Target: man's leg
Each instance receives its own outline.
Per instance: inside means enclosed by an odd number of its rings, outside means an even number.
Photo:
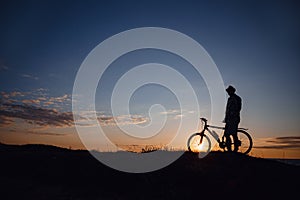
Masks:
[[[225,144],[228,151],[232,151],[231,144],[232,143],[230,135],[232,130],[231,129],[231,123],[226,123],[225,128],[224,135],[226,140]]]
[[[237,152],[239,148],[240,144],[240,142],[238,138],[237,132],[239,123],[239,119],[236,119],[232,125],[232,131],[233,131],[232,133],[234,145],[234,151]]]
[[[232,151],[232,141],[230,136],[232,135],[233,139],[234,147],[234,151],[237,152],[239,148],[239,140],[237,135],[238,125],[240,120],[238,118],[232,120],[227,123],[226,122],[224,135],[226,138],[226,146],[228,151]]]
[[[226,140],[226,146],[228,151],[231,152],[232,150],[231,145],[232,141],[231,138],[229,134],[227,134],[226,136],[225,134]]]
[[[237,152],[239,148],[240,144],[240,142],[238,138],[237,134],[233,134],[232,137],[233,135],[234,145],[234,152]]]

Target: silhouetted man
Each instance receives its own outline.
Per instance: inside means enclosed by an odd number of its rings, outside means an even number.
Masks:
[[[231,146],[231,140],[230,135],[232,135],[234,140],[234,151],[238,151],[240,141],[238,139],[237,135],[237,131],[240,120],[240,113],[242,105],[242,101],[240,97],[239,96],[235,94],[236,89],[232,86],[230,84],[226,90],[229,96],[226,107],[225,119],[224,120],[226,124],[225,127],[224,135],[226,138],[226,144],[228,151],[232,151]]]

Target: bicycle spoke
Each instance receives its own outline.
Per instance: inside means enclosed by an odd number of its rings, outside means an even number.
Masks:
[[[211,147],[211,144],[207,136],[201,136],[198,134],[194,134],[189,138],[188,143],[189,150],[196,153],[205,152],[209,152]]]

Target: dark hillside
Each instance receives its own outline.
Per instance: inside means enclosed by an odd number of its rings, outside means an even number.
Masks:
[[[292,197],[298,193],[300,176],[300,167],[286,164],[271,160],[263,159],[237,154],[232,154],[217,152],[212,152],[201,160],[194,154],[186,152],[174,163],[160,170],[154,172],[141,174],[133,174],[121,172],[111,169],[100,163],[86,151],[69,150],[51,146],[39,145],[30,145],[18,146],[0,144],[1,174],[1,199],[70,199],[188,199],[206,197],[212,197],[216,199],[230,198],[243,199],[283,197]]]

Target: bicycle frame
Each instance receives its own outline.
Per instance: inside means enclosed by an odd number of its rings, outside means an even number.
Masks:
[[[201,119],[204,123],[204,128],[202,132],[200,133],[204,134],[205,131],[208,131],[213,138],[217,141],[220,142],[220,138],[218,134],[214,131],[209,129],[210,128],[216,129],[225,130],[225,127],[221,127],[212,125],[208,125],[207,123],[207,119],[205,118],[200,118],[200,121]],[[249,129],[245,128],[238,128],[238,132],[240,130],[245,131]]]

